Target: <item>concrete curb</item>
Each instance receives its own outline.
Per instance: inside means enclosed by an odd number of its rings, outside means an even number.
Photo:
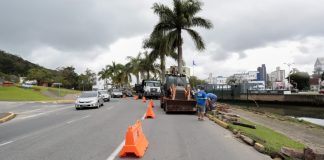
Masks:
[[[207,114],[207,116],[208,118],[216,123],[226,129],[227,129],[229,125],[225,122],[218,119],[219,118],[214,117],[211,115]]]
[[[251,138],[247,136],[243,135],[242,135],[236,130],[232,130],[234,131],[230,131],[235,135],[235,138],[238,138],[242,140],[247,144],[251,146],[256,150],[261,153],[265,154],[265,147],[261,144],[256,142]],[[219,125],[226,129],[229,129],[229,124],[221,120],[220,120],[212,115],[208,114],[207,113],[207,117],[212,121],[213,121]]]
[[[0,119],[0,123],[3,123],[12,119],[16,117],[16,114],[11,112],[10,111],[8,116],[7,114],[7,116]]]

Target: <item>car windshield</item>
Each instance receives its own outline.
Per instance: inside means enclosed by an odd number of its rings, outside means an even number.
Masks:
[[[107,94],[109,92],[105,91],[99,91],[100,94]]]
[[[146,82],[146,86],[153,87],[160,87],[160,83],[156,82]]]
[[[80,96],[82,98],[95,97],[97,96],[97,92],[82,92]]]
[[[113,92],[120,92],[120,90],[118,89],[113,89]]]

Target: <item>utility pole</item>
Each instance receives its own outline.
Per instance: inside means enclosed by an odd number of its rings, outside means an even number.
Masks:
[[[289,84],[288,88],[289,86],[289,92],[291,90],[290,85],[290,66],[291,66],[295,63],[283,63],[286,64],[288,67],[288,86]]]

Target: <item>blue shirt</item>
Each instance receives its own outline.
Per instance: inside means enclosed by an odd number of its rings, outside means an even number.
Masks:
[[[205,106],[207,97],[207,93],[206,95],[205,91],[201,90],[202,91],[197,92],[196,97],[197,104],[201,106]]]
[[[217,100],[217,96],[216,95],[212,93],[208,93],[207,95],[207,99],[208,98],[213,101]]]

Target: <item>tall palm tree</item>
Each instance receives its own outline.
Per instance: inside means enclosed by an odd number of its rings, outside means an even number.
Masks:
[[[131,70],[131,72],[136,78],[136,83],[139,84],[139,76],[141,71],[140,69],[141,53],[140,51],[136,57],[127,56],[129,57],[125,58],[130,61],[125,65],[128,65]]]
[[[159,20],[158,24],[155,25],[153,33],[165,32],[169,43],[172,47],[177,48],[178,54],[178,69],[179,73],[182,69],[183,61],[182,45],[183,43],[182,34],[181,34],[183,30],[189,34],[193,40],[197,49],[201,50],[205,49],[205,45],[202,38],[199,33],[192,29],[194,27],[202,27],[208,29],[212,28],[212,23],[208,20],[201,17],[195,16],[201,9],[202,3],[197,0],[173,0],[173,10],[167,6],[162,4],[154,3],[153,7],[154,13],[158,15],[160,20]]]
[[[159,58],[160,60],[160,64],[161,78],[162,82],[164,81],[165,73],[165,65],[166,57],[169,56],[176,60],[177,60],[177,55],[174,51],[175,49],[170,47],[168,44],[168,40],[164,32],[160,32],[156,33],[153,33],[151,34],[149,39],[144,40],[144,48],[148,48],[152,49],[149,56],[152,61],[154,61]]]

